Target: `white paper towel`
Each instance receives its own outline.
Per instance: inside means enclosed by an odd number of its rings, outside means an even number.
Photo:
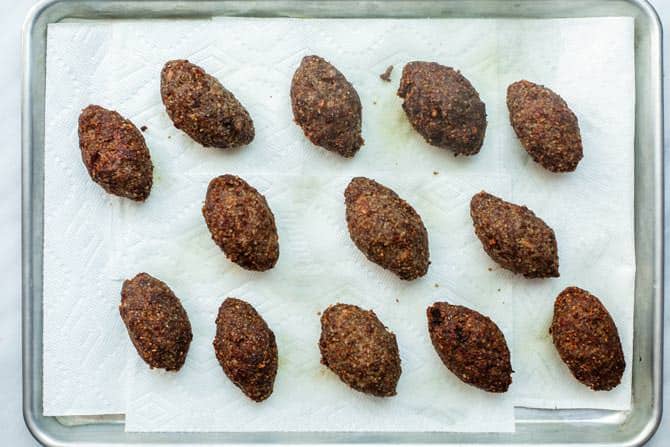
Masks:
[[[49,26],[47,88],[45,270],[45,410],[47,414],[107,413],[125,410],[129,430],[337,430],[511,430],[511,404],[566,408],[627,408],[630,400],[630,369],[614,393],[593,393],[575,381],[558,359],[546,334],[554,296],[565,286],[575,284],[600,295],[618,323],[628,363],[632,346],[633,282],[633,22],[625,18],[538,21],[480,20],[353,20],[226,19],[210,21],[118,22],[109,25],[61,24]],[[353,174],[374,177],[393,188],[417,208],[428,227],[433,264],[425,280],[405,284],[365,260],[347,238],[341,192]],[[395,92],[403,63],[414,59],[433,60],[462,69],[487,105],[489,124],[482,153],[466,159],[427,145],[408,125]],[[371,307],[398,336],[404,367],[397,398],[380,401],[350,391],[318,363],[318,310],[337,300]],[[508,396],[492,396],[461,384],[442,367],[426,338],[423,311],[434,298],[467,303],[497,320],[513,349],[514,383]],[[230,152],[202,148],[172,126],[163,109],[158,90],[160,68],[166,60],[187,57],[223,81],[250,111],[257,129],[256,140],[246,148]],[[194,325],[194,340],[184,369],[177,375],[148,371],[130,348],[128,386],[119,377],[128,343],[116,311],[121,280],[143,269],[166,281],[184,302]],[[245,272],[229,262],[210,239],[199,211],[209,178],[228,171],[243,176],[268,196],[279,226],[281,253],[277,268],[263,274]],[[88,179],[77,150],[76,116],[90,102],[113,108],[149,130],[145,134],[156,167],[152,196],[142,206],[108,196]],[[363,132],[367,143],[351,161],[311,146],[290,118],[289,81],[303,54],[318,53],[333,62],[357,88],[363,104]],[[471,194],[481,189],[530,206],[557,231],[562,278],[528,282],[498,268],[486,257],[472,231],[467,207]],[[512,134],[504,101],[506,85],[520,77],[543,83],[558,91],[578,113],[586,154],[576,173],[561,176],[545,173],[527,157]],[[234,294],[253,302],[279,338],[280,367],[275,394],[261,406],[249,402],[229,383],[217,365],[211,347],[216,312],[222,299]],[[69,251],[76,240],[100,240],[101,249]],[[389,85],[377,77],[391,63],[396,67]],[[78,236],[62,237],[69,225]],[[93,340],[85,353],[81,340]],[[83,203],[100,209],[80,211]]]
[[[109,414],[125,412],[124,394],[118,391],[126,387],[121,373],[125,365],[126,347],[123,341],[125,329],[117,316],[118,287],[111,281],[109,267],[116,252],[115,226],[113,208],[119,201],[101,193],[100,187],[91,182],[82,163],[78,148],[77,120],[81,107],[94,102],[107,103],[112,101],[109,72],[105,70],[111,59],[112,26],[102,24],[49,26],[47,57],[47,85],[45,119],[45,162],[43,332],[43,410],[45,415]]]

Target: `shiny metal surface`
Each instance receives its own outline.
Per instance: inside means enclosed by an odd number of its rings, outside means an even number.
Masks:
[[[661,25],[652,7],[643,0],[425,0],[414,1],[318,0],[238,1],[218,0],[189,1],[169,0],[48,0],[33,8],[24,26],[23,49],[24,65],[22,114],[23,186],[22,232],[23,256],[23,364],[24,418],[29,429],[41,443],[55,446],[134,445],[301,444],[354,444],[369,443],[406,444],[410,443],[492,445],[641,445],[653,434],[660,420],[662,401],[663,284],[663,125]],[[44,145],[44,104],[46,57],[46,26],[64,20],[179,18],[227,16],[286,17],[399,17],[546,18],[604,16],[627,16],[635,18],[636,99],[635,179],[636,281],[632,411],[628,412],[582,410],[517,410],[517,431],[513,434],[455,433],[124,433],[122,416],[93,417],[87,425],[70,425],[68,418],[42,417],[42,269]]]

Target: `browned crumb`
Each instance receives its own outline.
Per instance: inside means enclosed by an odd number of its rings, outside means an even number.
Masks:
[[[144,132],[148,129],[148,126],[144,125],[140,127],[140,129],[143,133]]]
[[[379,75],[380,79],[381,79],[386,82],[390,82],[391,80],[391,74],[394,67],[392,66],[394,65],[389,65],[383,73]]]

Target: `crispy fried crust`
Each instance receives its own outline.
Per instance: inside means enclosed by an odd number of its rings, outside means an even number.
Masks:
[[[290,95],[295,122],[301,127],[306,137],[314,144],[346,157],[353,157],[364,142],[361,136],[362,109],[359,97],[355,89],[339,70],[321,57],[313,55],[304,57],[300,65],[294,74],[292,81]]]
[[[521,80],[510,85],[507,90],[507,103],[510,115],[511,124],[523,146],[532,158],[546,169],[553,172],[565,172],[574,171],[583,156],[583,149],[578,121],[575,115],[561,97],[548,88],[525,80]]]
[[[232,93],[222,86],[218,80],[205,72],[202,68],[185,60],[174,60],[166,63],[161,73],[161,96],[167,112],[174,125],[203,146],[229,149],[249,144],[255,136],[254,125],[248,112]]]
[[[89,105],[80,113],[78,125],[79,143],[83,162],[92,180],[100,185],[109,193],[137,201],[144,201],[150,195],[153,179],[153,166],[148,148],[141,133],[132,122],[124,118],[118,113],[96,105]]]
[[[268,398],[272,393],[278,366],[278,352],[274,334],[263,319],[249,303],[236,298],[227,298],[220,306],[216,322],[216,335],[213,342],[215,354],[224,372],[232,382],[242,390],[244,394],[254,401],[260,402]]]
[[[279,247],[278,236],[273,213],[270,209],[264,196],[242,179],[238,177],[226,174],[215,178],[210,182],[202,212],[213,239],[231,261],[248,270],[265,271],[275,266],[279,256]]]
[[[486,253],[495,261],[504,268],[516,273],[522,274],[528,278],[559,277],[559,265],[556,239],[553,231],[543,220],[539,218],[528,208],[507,202],[483,191],[473,196],[471,202],[470,211],[476,235],[480,240]]]
[[[180,301],[165,283],[145,273],[140,273],[132,279],[124,281],[121,293],[121,302],[119,308],[121,317],[126,326],[129,336],[139,355],[152,368],[162,368],[169,371],[178,371],[184,364],[192,338],[191,326],[187,314]]]
[[[412,126],[431,145],[451,150],[457,155],[472,155],[478,153],[483,143],[487,124],[485,105],[481,100],[477,91],[464,76],[452,68],[432,62],[413,61],[404,66],[397,95],[404,99],[402,106]]]
[[[464,382],[490,392],[506,392],[512,381],[512,370],[509,350],[504,335],[493,321],[484,315],[463,306],[451,305],[445,302],[437,302],[427,308],[428,327],[432,343],[440,358],[447,368]]]
[[[619,384],[626,366],[617,328],[611,316],[598,298],[586,291],[576,287],[568,287],[559,294],[555,301],[553,321],[549,331],[553,338],[554,344],[561,358],[566,364],[576,379],[594,390],[611,390]]]
[[[344,304],[337,304],[326,308],[321,317],[321,326],[322,330],[319,345],[322,357],[321,363],[331,369],[345,383],[357,391],[381,397],[387,397],[396,395],[396,386],[401,374],[401,363],[395,335],[386,328],[372,311],[365,311],[357,306]]]
[[[362,177],[356,177],[350,182],[345,191],[346,218],[351,239],[369,260],[391,271],[403,280],[413,280],[426,274],[429,266],[429,258],[428,235],[421,218],[411,206],[390,189],[372,180]]]

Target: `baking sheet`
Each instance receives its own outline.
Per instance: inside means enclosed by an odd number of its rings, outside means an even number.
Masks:
[[[381,175],[395,171],[387,183],[392,187],[397,176],[415,180],[432,178],[433,169],[457,183],[462,174],[483,178],[493,173],[497,176],[509,175],[513,179],[515,200],[524,201],[560,233],[562,224],[570,225],[567,219],[556,224],[547,217],[555,203],[546,201],[547,191],[534,187],[522,195],[517,185],[523,179],[527,178],[534,167],[513,139],[506,141],[511,130],[507,124],[507,115],[504,107],[505,69],[515,68],[509,61],[533,62],[538,54],[552,55],[562,63],[534,64],[534,74],[561,93],[575,109],[582,121],[579,102],[583,97],[571,98],[566,91],[572,83],[582,87],[591,103],[597,105],[597,99],[609,98],[608,110],[617,112],[618,126],[612,126],[591,140],[590,146],[584,123],[582,127],[587,156],[580,166],[581,171],[589,157],[589,147],[595,148],[591,153],[608,162],[591,164],[593,170],[583,173],[586,178],[598,178],[606,186],[595,190],[605,195],[597,195],[596,202],[606,196],[621,205],[612,210],[595,207],[598,212],[606,212],[617,225],[607,229],[612,239],[624,243],[610,244],[615,256],[609,259],[632,264],[632,247],[625,242],[632,239],[632,227],[626,226],[626,217],[632,218],[632,112],[627,105],[632,104],[632,61],[624,63],[617,56],[607,63],[623,64],[620,70],[596,70],[597,74],[605,76],[609,73],[612,78],[595,81],[594,70],[595,63],[580,65],[574,62],[567,65],[571,70],[559,70],[567,61],[603,61],[603,57],[598,58],[596,48],[583,45],[591,33],[602,36],[608,43],[614,40],[623,42],[616,52],[632,54],[632,21],[625,19],[590,19],[563,21],[559,32],[557,23],[544,22],[539,26],[519,26],[520,22],[496,21],[463,21],[459,24],[454,21],[417,21],[427,24],[428,30],[418,33],[406,20],[391,26],[393,20],[361,25],[361,21],[340,24],[339,34],[324,23],[316,25],[316,21],[297,21],[283,28],[284,41],[297,43],[300,50],[283,54],[275,44],[263,46],[253,40],[270,31],[268,24],[256,25],[258,32],[248,33],[249,37],[231,45],[224,35],[237,32],[230,27],[241,26],[237,19],[228,19],[223,28],[222,24],[178,22],[178,24],[154,22],[149,26],[145,23],[115,23],[112,30],[96,31],[107,35],[115,48],[123,50],[116,51],[111,63],[101,63],[89,69],[84,76],[92,77],[104,84],[104,76],[108,76],[113,87],[103,85],[90,91],[88,96],[68,97],[78,103],[70,108],[71,122],[76,122],[77,109],[91,102],[104,103],[99,98],[113,99],[114,108],[135,121],[138,125],[147,124],[150,128],[146,136],[153,155],[156,160],[155,145],[163,144],[151,140],[151,133],[157,131],[172,137],[169,141],[174,154],[197,154],[200,159],[193,173],[205,175],[214,166],[218,166],[221,174],[234,167],[238,173],[251,172],[257,174],[264,169],[301,174],[318,174],[318,179],[357,174],[356,169],[364,169],[360,173],[370,176]],[[487,106],[489,125],[486,142],[481,154],[471,159],[455,159],[446,153],[427,146],[411,130],[405,121],[394,94],[401,63],[414,58],[435,60],[461,68],[478,89]],[[157,74],[164,60],[176,57],[188,57],[222,79],[249,108],[259,128],[256,141],[249,147],[232,154],[222,154],[200,148],[171,127],[164,115],[157,92]],[[305,140],[295,125],[290,122],[290,113],[286,97],[292,72],[299,62],[300,57],[308,51],[320,52],[338,66],[356,86],[362,98],[364,109],[364,132],[367,142],[352,164],[312,147]],[[513,351],[513,363],[517,372],[512,390],[528,390],[535,386],[542,389],[541,402],[532,403],[543,406],[590,406],[608,408],[626,404],[630,397],[629,375],[617,391],[621,390],[624,404],[615,393],[604,393],[596,398],[581,386],[573,387],[578,395],[563,403],[561,386],[565,382],[569,388],[571,379],[567,372],[553,376],[530,374],[520,383],[517,350]],[[126,211],[127,205],[116,199],[104,196],[85,176],[85,171],[79,162],[76,147],[76,128],[60,130],[71,132],[65,138],[56,139],[47,126],[47,148],[60,147],[57,157],[63,156],[63,147],[67,146],[68,165],[73,169],[78,168],[79,172],[73,181],[61,186],[66,188],[77,182],[88,189],[88,194],[100,196],[100,200],[108,203],[110,211],[106,219],[93,225],[94,213],[87,213],[88,225],[99,234],[106,226],[116,230],[121,227],[108,223]],[[72,407],[68,402],[55,403],[69,393],[63,393],[59,396],[47,392],[47,375],[51,378],[50,384],[58,383],[57,378],[72,372],[77,363],[62,365],[56,372],[46,366],[55,364],[57,359],[71,358],[76,360],[79,353],[76,349],[67,349],[61,344],[86,339],[87,329],[75,326],[76,331],[64,330],[55,341],[45,339],[45,348],[49,344],[50,350],[45,349],[45,412]],[[624,325],[627,317],[632,317],[632,279],[634,271],[624,270],[618,277],[622,278],[621,284],[614,284],[599,294],[610,308],[624,336],[624,349],[629,360],[631,336],[626,340]],[[51,296],[56,296],[58,301],[48,296],[49,287],[45,287],[45,314],[51,303],[63,307],[67,306],[85,317],[72,317],[72,320],[98,323],[112,340],[119,329],[109,317],[109,309],[91,304],[63,303],[63,289],[55,288]],[[593,246],[599,245],[589,232],[595,232],[592,222],[599,222],[598,217],[581,211],[591,209],[586,205],[593,202],[594,196],[585,195],[584,201],[580,201],[583,191],[577,186],[568,197],[573,215],[579,216],[587,230],[581,236]],[[59,47],[70,51],[60,55],[63,74],[56,90],[67,91],[64,86],[83,84],[74,62],[82,58],[83,53],[77,54],[77,47]],[[92,394],[118,394],[119,387],[110,391],[105,381],[95,380],[96,374],[86,377],[74,374],[82,384],[79,388],[85,392],[81,400]],[[247,57],[258,56],[264,59],[269,66],[254,67],[256,78],[268,81],[252,85],[248,81],[247,64],[242,65],[232,51],[240,51]],[[531,337],[520,337],[527,343],[523,348],[529,352],[542,348],[551,347],[542,336],[542,324],[531,327]],[[528,311],[538,315],[540,306],[546,312],[546,305],[564,285],[552,280],[533,293],[533,297],[547,294],[547,287],[553,288],[550,298],[543,298],[541,305]],[[542,49],[544,53],[530,52],[526,59],[516,55],[535,42],[550,35],[563,37],[548,39],[550,43]],[[506,32],[516,34],[519,29],[526,33],[523,37],[510,40],[516,44],[505,50],[506,62],[496,56],[508,40],[499,38]],[[383,84],[377,77],[390,62],[398,64],[392,85]],[[167,188],[178,189],[177,185],[157,166],[154,197],[165,177]],[[320,37],[310,41],[311,48],[304,48],[305,39],[295,37],[295,30],[304,22],[309,22],[303,32]],[[117,290],[105,294],[107,302],[111,301],[115,309],[120,278],[112,276],[110,290]],[[563,279],[566,275],[563,270],[567,259],[578,258],[579,249],[565,254],[560,234],[559,241]],[[560,371],[561,366],[557,359],[529,356],[531,362],[539,358],[547,364],[546,371]],[[169,223],[181,215],[191,213],[197,217],[199,204],[193,204],[190,209],[182,209],[176,216],[170,215]],[[94,42],[97,38],[79,30],[79,36],[67,36],[74,41]],[[45,315],[45,321],[52,321],[57,328],[63,326],[62,316],[54,309],[51,320]],[[53,30],[62,27],[64,35],[75,31],[64,28],[84,25],[58,25],[50,27],[49,38],[52,43]],[[47,245],[62,232],[58,226],[45,225],[45,229],[53,230],[53,236],[45,238]],[[590,264],[604,272],[612,270],[606,265],[597,262],[598,258],[589,257]],[[100,350],[88,355],[93,359],[109,352],[103,345],[94,343]],[[390,55],[380,50],[388,40],[396,45]],[[621,302],[623,317],[618,317],[610,302]],[[611,168],[619,169],[628,165],[630,172],[613,171],[611,181],[606,177]],[[621,157],[602,157],[605,153],[599,148],[607,148]],[[98,411],[111,413],[103,407],[111,408],[122,403],[118,402],[102,405]],[[47,150],[47,172],[57,161],[49,162],[51,151]],[[267,164],[258,166],[258,154],[260,150]],[[371,58],[362,53],[365,48],[373,50],[375,57]],[[517,284],[519,280],[508,275],[506,284]],[[77,288],[90,276],[83,276],[76,286],[66,286]],[[76,265],[82,259],[75,259],[72,271],[81,271]],[[553,382],[547,387],[548,378],[557,378],[559,386]],[[541,178],[543,182],[554,184],[555,178]],[[621,195],[615,184],[630,193]],[[63,110],[57,101],[51,110]],[[52,276],[45,265],[45,280]],[[122,346],[124,338],[115,340],[116,346]],[[594,110],[599,123],[599,108],[590,106]],[[576,268],[582,278],[586,279],[583,269]],[[575,56],[575,49],[589,54]],[[156,404],[149,400],[144,402],[148,408]],[[369,32],[379,38],[363,38]],[[49,82],[47,88],[47,104],[50,103]],[[496,269],[491,275],[507,274]],[[597,290],[584,284],[577,284],[596,292]],[[554,84],[544,80],[553,75]],[[108,250],[99,250],[98,255],[102,257]],[[243,29],[255,29],[248,22]],[[544,381],[537,385],[532,381],[539,378]],[[443,42],[433,36],[445,35]],[[453,36],[461,36],[463,42],[459,43]],[[225,290],[221,290],[217,299],[224,296]],[[47,407],[47,396],[57,396],[50,400]],[[68,352],[72,357],[62,356],[63,351]],[[74,299],[81,297],[81,293],[74,293]],[[328,21],[333,27],[337,28],[335,21]],[[226,262],[218,253],[222,266]],[[264,89],[273,93],[263,96]],[[72,194],[81,199],[79,191]],[[398,168],[402,170],[402,176],[397,175]],[[533,203],[533,193],[539,198]],[[340,38],[345,34],[352,37],[344,39]],[[124,370],[119,364],[115,371]],[[461,212],[468,209],[461,204]],[[292,161],[287,155],[297,156]],[[110,402],[107,397],[99,402]],[[281,125],[281,129],[270,127],[276,125]],[[628,155],[630,163],[624,166]],[[208,343],[202,349],[211,349]],[[170,279],[163,277],[166,281],[172,285]],[[147,97],[151,102],[142,103]],[[518,336],[514,344],[520,344]],[[52,167],[51,173],[59,172]],[[284,84],[287,88],[276,88]],[[523,405],[529,402],[519,400]],[[120,236],[116,241],[125,240]],[[49,257],[45,248],[45,257]],[[398,48],[409,48],[404,51]],[[471,300],[478,298],[466,297]]]

